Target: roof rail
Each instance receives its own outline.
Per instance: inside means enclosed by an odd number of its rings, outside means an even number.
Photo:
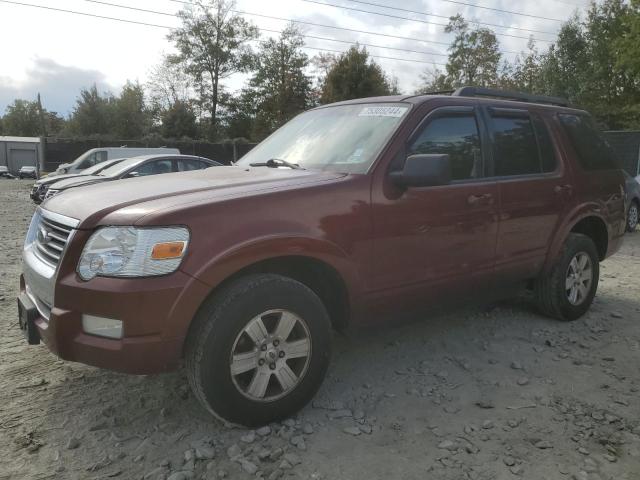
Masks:
[[[568,100],[558,97],[535,95],[524,93],[479,87],[466,86],[457,89],[451,94],[452,96],[471,97],[491,97],[518,101],[532,103],[537,103],[554,105],[566,107],[570,107],[571,105]]]

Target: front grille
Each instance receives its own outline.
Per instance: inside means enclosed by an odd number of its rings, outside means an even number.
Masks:
[[[52,265],[57,266],[60,260],[73,229],[73,228],[45,217],[41,216],[37,229],[34,241],[34,253],[42,260]]]

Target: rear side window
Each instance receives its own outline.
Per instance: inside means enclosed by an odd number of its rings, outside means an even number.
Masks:
[[[494,167],[496,176],[502,176],[523,175],[541,173],[541,167],[535,133],[529,116],[496,116],[493,119],[494,143]]]
[[[156,174],[172,173],[172,161],[168,159],[162,159],[160,160],[152,161],[145,164],[136,169],[135,170],[139,176],[158,175]]]
[[[566,131],[573,146],[578,156],[578,160],[584,170],[596,170],[615,169],[620,168],[615,154],[612,148],[595,126],[591,118],[585,115],[559,114],[558,118]]]
[[[462,180],[478,178],[482,176],[482,158],[480,146],[480,136],[474,113],[437,117],[429,122],[419,136],[409,147],[409,154],[449,154],[453,180]]]
[[[189,159],[178,159],[178,171],[189,171],[203,169],[202,162],[197,160]]]

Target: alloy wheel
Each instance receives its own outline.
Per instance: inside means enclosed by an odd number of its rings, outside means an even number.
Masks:
[[[638,224],[638,217],[639,215],[638,206],[634,203],[633,202],[629,209],[628,216],[628,226],[631,231],[635,230]]]
[[[589,294],[593,279],[593,271],[591,259],[587,253],[583,252],[579,252],[574,256],[569,264],[566,275],[565,286],[567,298],[570,303],[575,306],[579,305],[585,301]]]
[[[237,337],[233,346],[229,363],[231,376],[234,384],[240,393],[251,400],[265,402],[274,401],[290,393],[301,381],[307,370],[311,356],[311,339],[308,326],[304,320],[290,311],[277,309],[264,312],[250,320]]]

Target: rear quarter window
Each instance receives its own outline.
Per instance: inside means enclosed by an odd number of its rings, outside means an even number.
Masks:
[[[558,117],[565,130],[574,149],[577,155],[579,163],[584,170],[596,170],[619,169],[620,165],[614,150],[595,126],[593,121],[588,115],[563,114],[559,114]]]

